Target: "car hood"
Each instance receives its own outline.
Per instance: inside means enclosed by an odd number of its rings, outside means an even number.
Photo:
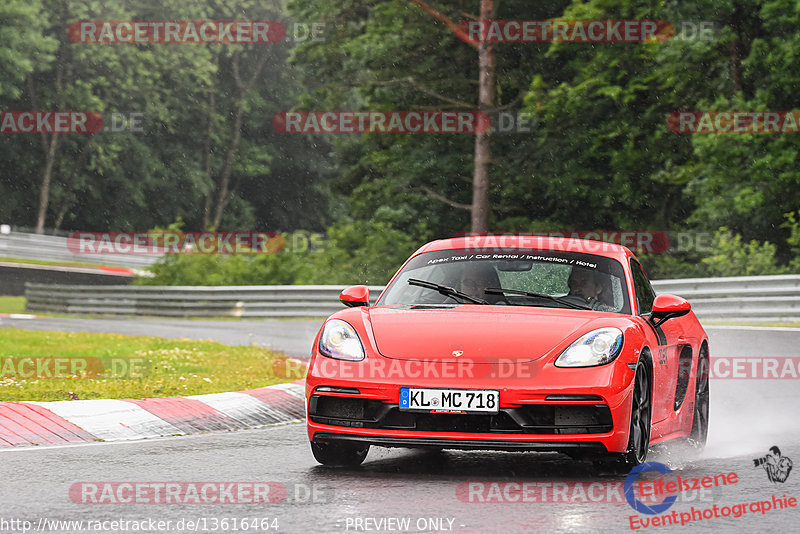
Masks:
[[[597,318],[597,314],[588,311],[545,308],[472,305],[462,305],[451,308],[435,309],[380,307],[371,309],[369,315],[375,345],[382,356],[395,359],[426,361],[471,361],[487,363],[501,361],[530,361],[542,358],[562,342],[584,333]]]

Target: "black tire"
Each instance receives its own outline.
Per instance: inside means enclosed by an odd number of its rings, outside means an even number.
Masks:
[[[360,465],[366,457],[370,447],[370,444],[364,444],[344,442],[339,442],[319,443],[311,442],[311,448],[315,459],[320,463],[324,465],[346,467],[354,467]]]
[[[707,348],[703,347],[698,358],[693,418],[692,426],[689,438],[690,442],[695,448],[699,452],[703,450],[707,442],[709,417],[709,361]]]
[[[622,462],[630,468],[645,462],[650,443],[651,427],[652,397],[649,361],[643,356],[639,359],[634,380],[634,390],[632,398],[628,447],[626,452],[621,455]]]
[[[607,456],[593,461],[594,468],[598,474],[618,476],[629,472],[631,468],[645,462],[649,447],[651,426],[651,398],[650,363],[643,355],[639,360],[634,380],[634,391],[632,398],[631,414],[629,432],[629,440],[626,452]]]

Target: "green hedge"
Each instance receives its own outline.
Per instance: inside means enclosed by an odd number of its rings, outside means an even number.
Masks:
[[[137,278],[138,285],[299,285],[312,284],[335,285],[359,284],[384,285],[408,257],[428,239],[421,240],[392,227],[388,223],[359,221],[338,224],[328,229],[328,236],[301,231],[285,234],[286,248],[277,254],[245,255],[168,255],[149,269],[155,276]],[[776,245],[769,242],[743,242],[741,236],[724,227],[717,230],[707,250],[638,255],[650,277],[654,279],[671,279],[697,277],[743,276],[783,274],[800,271],[800,216],[787,214],[785,227],[790,233],[787,243],[792,255],[788,261],[778,259]]]

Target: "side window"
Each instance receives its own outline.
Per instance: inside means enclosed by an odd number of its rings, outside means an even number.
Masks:
[[[638,262],[632,259],[630,261],[636,297],[640,314],[650,313],[655,299],[655,293],[649,281]]]

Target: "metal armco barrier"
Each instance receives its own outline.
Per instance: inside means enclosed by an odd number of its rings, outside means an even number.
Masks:
[[[342,309],[337,297],[344,286],[235,286],[231,287],[79,286],[26,284],[27,310],[33,312],[68,313],[88,315],[117,315],[181,317],[321,317]],[[673,293],[688,299],[700,319],[789,320],[800,320],[800,275],[772,276],[669,280],[652,282],[657,293]],[[373,304],[384,286],[370,286],[370,297]]]
[[[654,281],[653,286],[657,293],[670,293],[679,295],[689,300],[696,315],[700,318],[738,320],[800,320],[800,275],[772,275],[774,276],[732,277],[709,279],[689,279]]]
[[[145,268],[156,262],[161,256],[153,254],[75,254],[69,250],[66,237],[15,232],[8,234],[0,234],[0,257],[33,259],[37,260],[82,262],[95,264],[119,266],[130,268]]]
[[[231,286],[227,287],[183,286],[81,286],[26,284],[26,309],[33,312],[70,313],[89,315],[124,315],[182,317],[323,317],[343,308],[337,299],[344,286]],[[384,286],[370,286],[370,300],[374,303]]]

